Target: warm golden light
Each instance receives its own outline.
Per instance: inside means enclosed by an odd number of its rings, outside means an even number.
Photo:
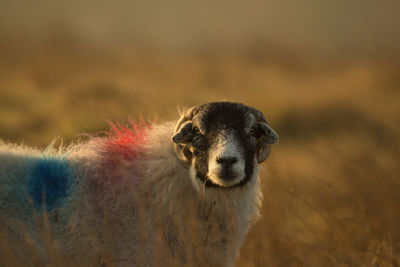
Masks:
[[[97,133],[109,129],[106,120],[125,122],[130,118],[169,120],[178,118],[177,106],[189,106],[222,99],[243,102],[262,111],[280,136],[280,143],[274,146],[262,172],[264,202],[262,220],[249,232],[236,266],[396,266],[400,264],[399,204],[400,150],[400,38],[399,1],[337,1],[333,2],[243,1],[54,1],[16,1],[0,4],[0,139],[9,142],[44,147],[59,136],[67,143],[76,142],[82,133]]]

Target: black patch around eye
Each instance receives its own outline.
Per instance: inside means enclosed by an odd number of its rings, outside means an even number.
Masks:
[[[263,130],[260,128],[262,127],[256,126],[252,129],[252,137],[253,135],[256,139],[259,138],[263,135]]]
[[[193,138],[192,142],[192,146],[197,150],[203,150],[203,151],[208,149],[209,148],[209,144],[207,140],[204,136],[200,135],[195,135]]]

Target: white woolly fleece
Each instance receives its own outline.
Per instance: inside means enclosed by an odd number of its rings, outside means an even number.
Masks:
[[[193,183],[189,171],[190,166],[176,158],[171,140],[176,122],[170,122],[153,126],[147,130],[148,141],[134,160],[127,160],[122,157],[115,160],[112,172],[104,172],[103,151],[98,149],[101,138],[92,139],[87,143],[68,148],[67,158],[78,171],[73,190],[58,210],[57,222],[49,215],[49,226],[51,230],[51,248],[62,257],[81,266],[99,266],[103,263],[111,263],[117,266],[232,266],[251,224],[258,218],[262,197],[259,183],[257,166],[250,181],[241,187],[223,189],[219,188],[203,188],[200,181]],[[22,183],[19,169],[25,168],[30,163],[26,158],[19,160],[18,155],[39,155],[40,152],[18,147],[14,148],[0,143],[0,198],[4,198],[14,183]],[[35,220],[27,218],[28,211],[23,207],[16,211],[0,210],[0,220],[19,223],[5,223],[6,233],[14,250],[24,250],[17,245],[24,235],[20,230],[22,224],[33,240],[45,262],[51,262],[40,235],[33,234],[38,229]],[[30,251],[24,251],[21,256],[26,258]],[[12,208],[18,208],[17,204],[12,204]],[[199,186],[200,190],[196,190],[195,186]]]

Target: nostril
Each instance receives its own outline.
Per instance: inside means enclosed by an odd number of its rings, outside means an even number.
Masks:
[[[224,165],[228,165],[233,164],[237,162],[237,158],[235,157],[225,157],[223,158],[219,157],[216,159],[217,163]]]

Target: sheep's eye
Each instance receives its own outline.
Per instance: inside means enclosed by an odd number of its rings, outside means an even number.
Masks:
[[[264,140],[260,137],[256,139],[256,143],[259,144],[261,144],[263,141]]]
[[[193,134],[196,135],[201,135],[200,130],[199,131],[198,127],[195,127],[193,130]]]
[[[257,129],[253,128],[251,129],[249,134],[256,139],[256,143],[259,144],[263,142],[263,140],[259,132],[255,130]]]
[[[251,129],[249,134],[254,137],[256,137],[256,132],[254,128]]]

